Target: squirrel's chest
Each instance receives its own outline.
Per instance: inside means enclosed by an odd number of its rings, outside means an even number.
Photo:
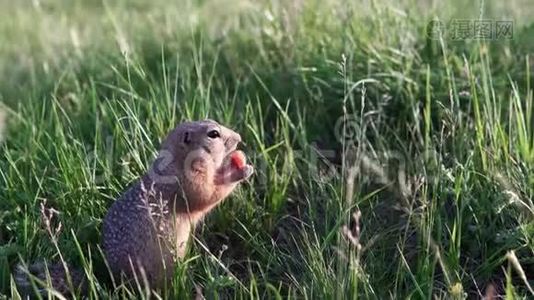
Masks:
[[[133,187],[111,206],[104,220],[104,246],[109,245],[104,248],[128,248],[127,252],[139,251],[151,244],[165,245],[168,251],[178,257],[182,257],[185,253],[186,246],[194,226],[198,221],[202,217],[191,214],[177,214],[169,209],[168,200],[158,198],[138,187]]]

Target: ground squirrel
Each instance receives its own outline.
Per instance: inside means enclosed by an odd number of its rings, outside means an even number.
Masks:
[[[159,154],[147,173],[135,183],[112,205],[104,219],[103,226],[102,244],[105,256],[113,275],[117,279],[124,275],[127,280],[137,277],[140,282],[147,281],[153,289],[161,286],[172,278],[174,262],[185,255],[185,247],[192,229],[198,221],[231,193],[237,185],[253,173],[253,167],[245,163],[245,155],[236,148],[241,139],[239,134],[211,120],[180,123],[163,141]],[[63,267],[48,267],[54,288],[63,293],[67,292],[68,285],[64,281],[65,276]],[[20,290],[28,287],[27,276],[18,268],[14,274]],[[71,281],[73,286],[85,289],[82,276],[75,272]],[[45,278],[38,269],[45,269],[44,265],[35,267],[32,273],[37,273],[38,277]]]

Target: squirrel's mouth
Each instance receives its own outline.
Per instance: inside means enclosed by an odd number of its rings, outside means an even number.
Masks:
[[[232,176],[230,174],[237,172],[241,172],[248,167],[251,167],[247,163],[247,159],[245,154],[242,150],[237,150],[237,146],[233,146],[231,150],[228,151],[224,157],[221,165],[219,168],[218,173],[224,177]]]
[[[239,142],[240,144],[240,139],[235,139],[229,138],[225,140],[224,144],[226,149],[224,158],[223,159],[223,165],[229,160],[231,155],[235,152],[238,151],[237,149]]]
[[[238,151],[236,146],[232,149],[227,151],[223,159],[223,161],[221,167],[226,167],[230,166],[232,167],[237,164],[236,163],[236,157],[240,157],[239,159],[245,160],[245,156],[243,152],[244,151],[239,150]]]
[[[241,138],[239,136],[236,138],[230,138],[225,140],[225,144],[226,152],[221,165],[218,170],[215,181],[219,184],[239,182],[251,176],[253,172],[253,167],[247,163],[246,157],[243,151],[237,149],[238,144],[241,142]]]
[[[226,155],[221,166],[218,170],[215,180],[215,184],[223,184],[234,183],[239,182],[246,179],[252,175],[253,171],[253,167],[246,162],[246,157],[243,151],[239,150],[233,150]]]

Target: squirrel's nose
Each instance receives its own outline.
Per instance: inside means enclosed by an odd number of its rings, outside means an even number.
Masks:
[[[238,134],[236,133],[230,137],[228,142],[228,146],[231,148],[235,148],[242,140],[241,141],[241,136]]]
[[[234,138],[236,142],[236,144],[242,142],[242,140],[240,134],[236,133],[235,134]]]
[[[241,136],[237,133],[229,129],[227,131],[227,138],[225,142],[225,145],[227,149],[232,150],[236,148],[239,142],[240,143],[242,141]]]

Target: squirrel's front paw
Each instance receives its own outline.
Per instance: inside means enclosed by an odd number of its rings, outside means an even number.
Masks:
[[[220,185],[225,184],[234,183],[242,181],[250,177],[254,172],[254,167],[246,163],[246,157],[242,151],[237,150],[230,154],[227,161],[223,165],[216,176],[215,183]]]
[[[239,170],[241,173],[239,177],[242,178],[239,180],[244,180],[249,178],[254,172],[254,170],[253,166],[249,165],[245,165],[242,169]]]

